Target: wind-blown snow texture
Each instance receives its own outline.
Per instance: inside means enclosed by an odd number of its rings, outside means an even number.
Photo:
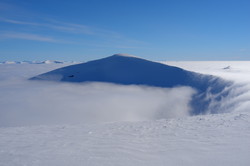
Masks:
[[[0,166],[35,165],[39,166],[48,165],[53,166],[58,165],[63,166],[71,165],[75,166],[86,165],[93,166],[102,165],[107,166],[116,165],[125,166],[129,165],[140,166],[166,165],[205,166],[221,166],[250,165],[250,131],[250,81],[249,77],[250,71],[250,62],[166,62],[169,64],[193,71],[205,74],[211,74],[219,76],[227,80],[236,82],[230,88],[229,93],[220,100],[212,100],[217,95],[207,95],[211,105],[220,105],[228,113],[188,116],[189,103],[195,91],[188,87],[161,88],[133,85],[118,85],[103,83],[71,83],[39,81],[26,81],[32,76],[65,66],[65,64],[41,64],[37,65],[31,64],[12,65],[0,64],[0,162]],[[158,111],[164,112],[163,119],[154,116]],[[85,123],[86,119],[93,120],[92,123]],[[72,120],[81,120],[71,125]],[[99,119],[92,119],[100,114]],[[182,113],[176,116],[177,111]],[[105,114],[107,119],[102,119]]]
[[[120,84],[127,85],[142,85],[158,87],[170,88],[180,86],[186,86],[191,87],[197,90],[197,94],[193,96],[193,100],[191,101],[192,109],[192,114],[196,115],[209,112],[218,113],[218,106],[214,106],[217,108],[212,108],[210,104],[211,102],[211,98],[207,99],[207,95],[216,95],[215,100],[220,101],[222,97],[228,95],[227,87],[231,85],[230,81],[225,81],[217,77],[209,75],[200,74],[193,72],[187,71],[177,67],[172,66],[164,65],[160,63],[150,61],[132,56],[125,56],[122,54],[115,54],[115,55],[102,59],[80,64],[69,66],[36,76],[30,79],[35,80],[40,80],[70,82],[103,82]]]

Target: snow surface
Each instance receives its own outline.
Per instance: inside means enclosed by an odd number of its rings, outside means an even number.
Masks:
[[[225,108],[231,111],[224,113],[193,116],[188,115],[190,98],[194,92],[190,87],[161,88],[132,85],[121,85],[93,83],[80,84],[27,81],[32,76],[65,66],[65,64],[24,64],[20,65],[10,64],[0,64],[0,72],[0,162],[0,166],[35,165],[41,166],[46,165],[57,166],[78,165],[88,165],[92,166],[101,165],[125,165],[149,165],[163,165],[208,166],[212,165],[221,166],[250,165],[250,141],[250,81],[249,77],[250,71],[250,62],[167,62],[167,64],[177,66],[189,70],[206,74],[213,74],[235,82],[229,95],[219,102]],[[161,120],[158,115],[163,116]],[[179,116],[176,112],[181,112]],[[161,115],[162,111],[166,114]]]
[[[136,56],[130,54],[122,53],[117,53],[119,54],[114,54],[114,56],[118,56],[131,57],[136,57]],[[138,58],[139,57],[137,57],[137,58]]]

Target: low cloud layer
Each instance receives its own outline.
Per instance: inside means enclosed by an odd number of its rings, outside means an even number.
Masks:
[[[220,101],[213,100],[218,96],[208,96],[211,100],[209,109],[206,113],[210,113],[211,109],[216,109],[216,113],[225,113],[234,111],[241,112],[248,112],[250,107],[250,67],[249,69],[250,61],[223,61],[217,62],[201,61],[186,62],[182,62],[162,62],[164,63],[180,67],[189,70],[205,74],[209,74],[213,75],[218,76],[226,80],[233,81],[235,84],[230,87],[228,95],[224,96],[220,93],[223,97]]]
[[[192,96],[195,92],[191,87],[179,87],[170,89],[156,88],[140,86],[126,86],[110,84],[99,83],[77,84],[61,83],[41,82],[16,80],[15,83],[7,81],[2,81],[0,85],[1,87],[1,98],[0,103],[1,107],[0,116],[0,126],[16,126],[44,124],[77,123],[94,123],[103,122],[126,121],[148,120],[157,119],[172,118],[188,116],[190,109],[189,104]]]
[[[0,127],[58,124],[70,124],[81,123],[85,124],[92,123],[98,123],[122,121],[154,120],[159,119],[177,118],[189,116],[192,110],[190,103],[196,91],[190,87],[160,88],[133,85],[129,86],[103,83],[85,83],[81,84],[71,83],[61,83],[40,81],[29,81],[26,79],[33,76],[51,70],[58,65],[30,65],[0,65],[1,72],[0,75]],[[217,109],[216,113],[222,113],[234,111],[242,112],[249,111],[250,105],[250,87],[243,72],[240,72],[244,77],[239,78],[240,75],[235,76],[236,82],[230,89],[230,93],[219,100],[214,100],[219,94],[212,95],[206,94],[210,101],[210,109]],[[232,73],[230,80],[235,79]],[[205,112],[211,113],[209,109]]]

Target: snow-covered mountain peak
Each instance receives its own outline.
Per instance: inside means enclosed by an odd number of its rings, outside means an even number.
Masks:
[[[73,82],[77,83],[84,82],[98,82],[118,84],[127,85],[139,85],[157,87],[166,88],[170,88],[182,86],[187,86],[197,90],[198,94],[194,96],[191,104],[193,107],[193,114],[199,114],[201,110],[206,110],[209,106],[210,102],[206,100],[206,93],[210,93],[215,94],[219,93],[223,91],[225,87],[226,87],[232,84],[219,78],[209,75],[204,75],[185,70],[177,67],[171,66],[135,57],[125,56],[122,54],[115,54],[115,55],[101,59],[79,64],[68,66],[51,71],[31,78],[31,80],[61,81],[62,82]]]
[[[116,56],[129,57],[136,57],[134,55],[123,53],[118,53],[111,56]]]
[[[220,79],[207,75],[203,75],[172,66],[170,66],[140,58],[126,54],[115,54],[109,57],[75,65],[68,66],[45,73],[31,78],[33,80],[40,80],[70,82],[100,82],[113,83],[127,85],[142,85],[158,87],[164,87],[166,88],[180,86],[189,86],[199,90],[204,91],[212,83],[208,83],[212,80],[220,80]],[[218,88],[222,88],[217,86],[214,88]],[[212,81],[214,83],[217,81]]]

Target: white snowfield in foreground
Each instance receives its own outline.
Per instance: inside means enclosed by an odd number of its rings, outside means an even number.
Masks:
[[[169,65],[177,66],[192,71],[216,75],[237,82],[231,95],[221,103],[231,112],[194,116],[189,116],[188,112],[189,108],[188,103],[193,90],[187,87],[165,88],[158,88],[134,86],[125,86],[109,84],[72,84],[68,83],[32,82],[26,80],[31,77],[67,65],[65,64],[0,64],[0,166],[17,166],[21,165],[32,166],[80,166],[84,165],[89,166],[164,166],[168,165],[175,166],[236,166],[250,166],[250,77],[250,62],[165,62]]]

